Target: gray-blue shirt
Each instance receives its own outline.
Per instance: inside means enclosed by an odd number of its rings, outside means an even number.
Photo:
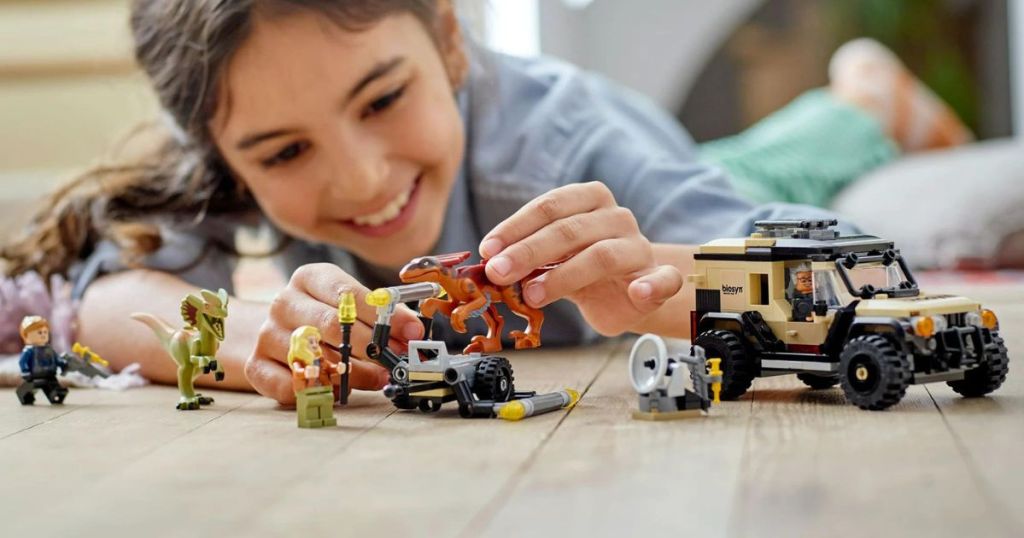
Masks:
[[[432,250],[436,253],[472,251],[471,263],[479,261],[476,253],[483,235],[529,201],[556,187],[598,179],[608,186],[619,204],[633,211],[645,236],[652,242],[687,244],[750,233],[754,220],[785,218],[822,218],[832,216],[822,209],[786,204],[755,205],[735,194],[722,170],[699,161],[691,138],[674,119],[641,95],[551,58],[516,58],[473,47],[467,83],[459,91],[458,100],[467,133],[465,157],[451,193],[440,238]],[[219,247],[238,225],[229,218],[209,217],[201,229],[169,230],[165,245],[146,262],[151,268],[172,271],[197,286],[230,288],[235,256]],[[292,240],[278,258],[287,274],[303,264],[327,261],[336,262],[370,288],[398,283],[395,270],[363,264],[338,247]],[[578,344],[595,340],[598,335],[587,325],[574,305],[563,300],[546,307],[543,337],[545,345]],[[76,268],[76,293],[81,294],[90,281],[100,274],[121,269],[115,246],[104,242],[91,257]],[[485,332],[483,325],[470,323],[469,335],[447,334],[447,323],[439,323],[437,336],[456,346],[466,343],[470,335]],[[501,306],[509,330],[521,328],[524,323]]]

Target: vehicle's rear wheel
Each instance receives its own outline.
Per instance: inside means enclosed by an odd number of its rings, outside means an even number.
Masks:
[[[694,343],[704,348],[707,358],[721,358],[722,381],[721,398],[727,400],[732,400],[738,398],[744,394],[750,386],[754,377],[754,366],[752,361],[748,356],[741,340],[735,333],[724,330],[709,330],[700,334]]]
[[[1002,338],[993,332],[991,342],[985,348],[985,363],[967,372],[962,380],[946,382],[954,391],[965,397],[980,397],[998,389],[1005,380],[1008,370],[1008,360],[1007,349]]]
[[[879,335],[864,335],[855,338],[846,344],[840,356],[840,383],[847,399],[862,409],[873,410],[880,410],[890,407],[901,400],[912,378],[910,363],[906,354],[896,349],[888,339]]]
[[[821,390],[830,388],[839,383],[839,376],[834,374],[824,375],[808,373],[797,373],[797,378],[813,390]]]
[[[489,400],[497,402],[506,402],[514,395],[514,378],[511,366],[508,360],[502,357],[486,357],[477,365],[474,382],[473,391],[481,400]]]

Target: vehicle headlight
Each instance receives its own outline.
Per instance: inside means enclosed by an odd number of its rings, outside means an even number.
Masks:
[[[982,327],[982,318],[980,312],[970,312],[965,315],[965,323],[971,326]]]
[[[990,330],[998,330],[998,319],[994,312],[988,309],[982,309],[980,313],[981,325],[986,328]]]
[[[911,323],[914,329],[914,333],[918,336],[924,338],[929,338],[934,335],[936,327],[935,326],[935,322],[932,316],[920,316],[912,318]]]

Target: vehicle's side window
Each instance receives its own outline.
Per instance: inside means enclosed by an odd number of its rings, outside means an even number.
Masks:
[[[751,305],[767,305],[769,301],[768,275],[764,273],[751,273],[749,276],[749,284],[748,286],[750,291],[749,296]]]

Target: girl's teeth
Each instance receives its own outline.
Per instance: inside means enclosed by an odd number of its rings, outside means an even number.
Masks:
[[[378,226],[392,220],[398,216],[409,200],[411,191],[405,191],[378,212],[374,214],[357,217],[353,219],[354,223],[361,226]]]

